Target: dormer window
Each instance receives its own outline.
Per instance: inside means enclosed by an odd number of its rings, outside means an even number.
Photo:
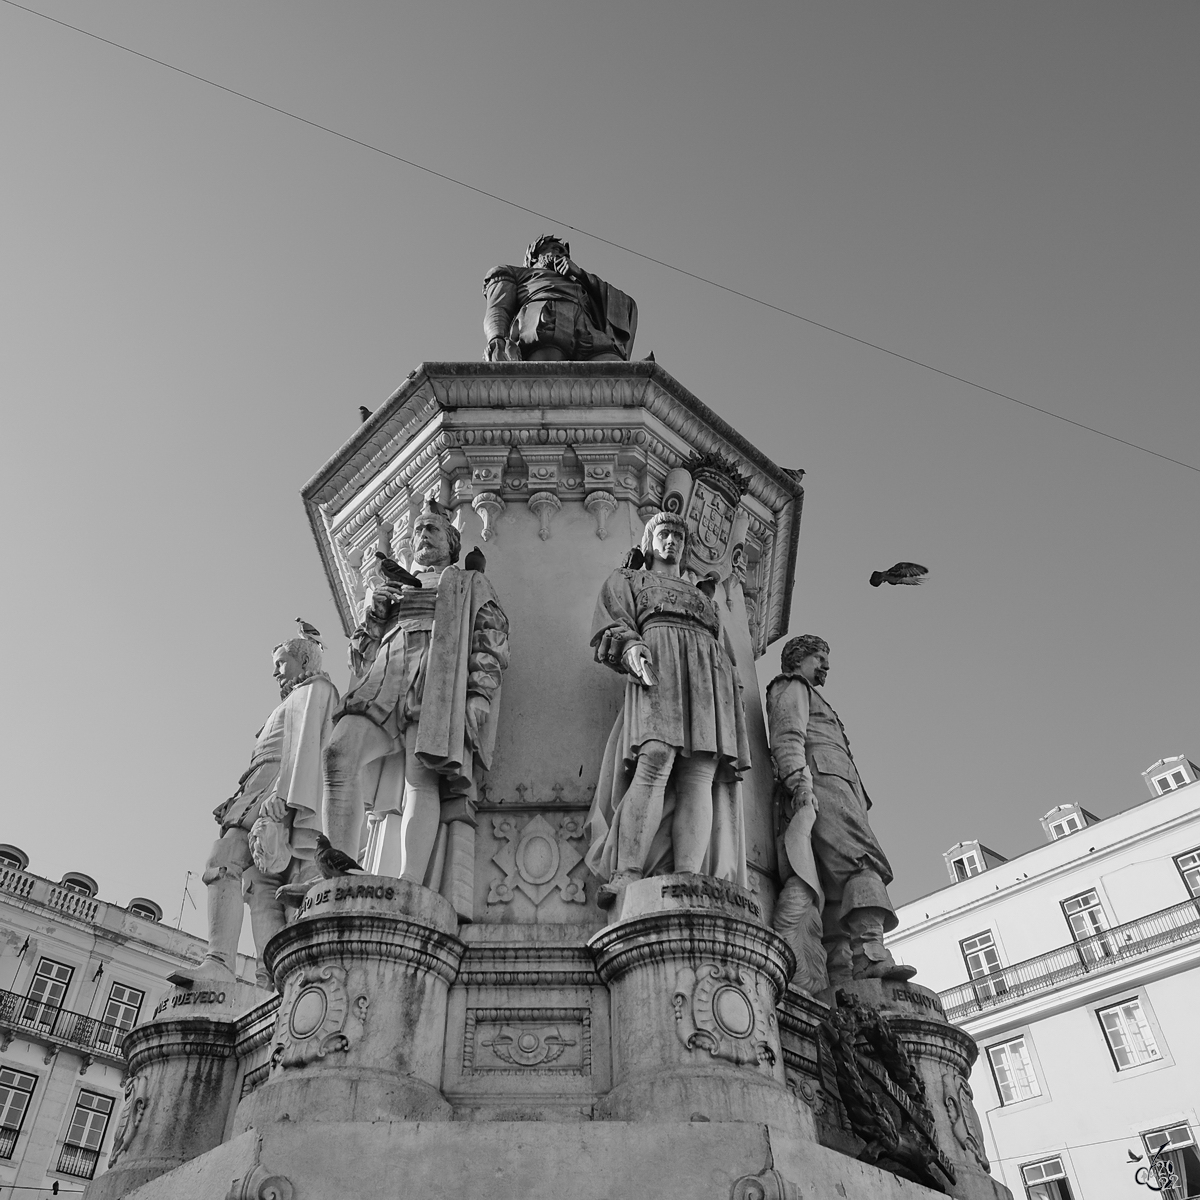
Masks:
[[[990,868],[1006,861],[1003,857],[977,841],[965,841],[957,844],[944,853],[944,859],[953,882],[962,882],[985,871]]]
[[[0,844],[0,868],[6,868],[25,871],[28,865],[28,856],[17,847],[7,844]]]
[[[161,921],[163,915],[160,906],[153,901],[142,897],[136,897],[129,902],[127,909],[131,914],[147,921],[156,922]]]
[[[1064,804],[1056,807],[1041,818],[1041,824],[1050,841],[1057,841],[1090,825],[1097,823],[1099,818],[1076,804]]]
[[[1185,770],[1179,768],[1173,771],[1152,777],[1152,782],[1157,791],[1161,795],[1185,786],[1189,781]]]
[[[98,885],[91,877],[79,872],[68,872],[62,878],[59,885],[63,890],[71,892],[90,898],[95,897],[98,890]]]
[[[1200,775],[1195,765],[1183,755],[1158,760],[1142,774],[1153,797],[1162,796],[1195,782]]]
[[[956,880],[961,881],[983,872],[983,866],[976,851],[971,851],[951,859],[951,864]]]

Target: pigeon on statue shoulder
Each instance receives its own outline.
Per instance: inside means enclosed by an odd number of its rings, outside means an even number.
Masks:
[[[891,585],[918,585],[924,582],[929,573],[927,568],[919,564],[908,562],[899,562],[884,572],[877,571],[872,573],[869,580],[871,587],[878,587],[885,582]]]
[[[485,556],[478,546],[474,546],[471,551],[466,554],[464,561],[464,569],[476,571],[484,573],[486,565],[486,560]]]
[[[376,558],[380,569],[387,583],[394,586],[403,586],[419,588],[423,586],[420,579],[408,571],[395,561],[380,551],[376,551]]]
[[[334,879],[353,873],[363,873],[363,869],[356,860],[333,846],[324,833],[316,835],[317,851],[315,857],[315,863],[322,877],[326,879]]]

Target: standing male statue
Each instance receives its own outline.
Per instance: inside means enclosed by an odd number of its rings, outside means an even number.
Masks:
[[[648,520],[640,543],[645,569],[619,569],[608,577],[597,601],[591,637],[597,660],[628,677],[623,705],[606,746],[599,781],[589,817],[588,867],[604,881],[598,901],[607,907],[630,880],[672,871],[703,873],[746,885],[744,825],[738,781],[751,762],[740,688],[715,601],[680,574],[688,532],[683,518],[660,512]]]
[[[325,754],[324,826],[332,845],[358,859],[363,848],[363,818],[369,800],[372,807],[373,839],[365,866],[374,873],[394,875],[418,884],[425,883],[442,823],[463,822],[472,827],[476,766],[489,767],[494,743],[502,673],[509,663],[508,622],[491,585],[481,572],[455,567],[461,548],[460,535],[443,509],[430,499],[413,526],[415,586],[385,582],[369,595],[363,620],[351,638],[351,683],[335,718],[334,732]]]
[[[840,718],[817,689],[824,684],[829,670],[829,645],[812,634],[791,639],[782,650],[781,672],[767,688],[767,714],[771,751],[784,796],[781,865],[789,873],[778,901],[774,921],[775,929],[792,945],[802,966],[813,957],[815,909],[821,913],[829,983],[834,985],[852,978],[909,979],[917,972],[912,967],[897,965],[883,944],[883,934],[898,924],[886,887],[893,877],[889,863],[868,824],[867,811],[871,803],[862,785]]]
[[[214,845],[202,878],[207,887],[209,947],[199,972],[201,976],[233,979],[243,918],[243,891],[250,910],[252,931],[259,962],[257,981],[261,987],[274,988],[263,964],[262,953],[267,941],[286,924],[284,902],[275,895],[278,888],[313,873],[322,789],[321,760],[332,729],[332,716],[338,700],[337,690],[322,669],[322,647],[311,637],[296,637],[281,644],[274,651],[274,676],[279,683],[281,700],[258,734],[250,764],[241,778],[236,794],[213,811],[222,833]],[[274,842],[265,857],[260,838]]]
[[[486,274],[483,288],[487,301],[484,323],[487,361],[523,360],[544,361],[604,361],[629,360],[636,331],[637,305],[629,296],[578,267],[570,258],[569,244],[553,235],[541,236],[527,248],[525,266],[499,265]]]

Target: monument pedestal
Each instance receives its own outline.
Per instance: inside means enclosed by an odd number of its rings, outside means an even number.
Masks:
[[[265,995],[246,983],[197,979],[192,985],[176,987],[162,1002],[152,1021],[128,1033],[123,1048],[128,1064],[124,1102],[115,1130],[108,1171],[88,1185],[87,1200],[113,1200],[217,1146],[223,1139],[239,1071],[236,1055],[237,1018]]]
[[[307,894],[298,920],[271,939],[264,956],[282,997],[271,1046],[269,1079],[239,1106],[235,1122],[236,1132],[281,1121],[361,1121],[448,1120],[452,1109],[440,1091],[448,993],[466,947],[455,935],[458,920],[451,903],[429,889],[386,876],[355,875],[317,883]]]
[[[613,1120],[761,1122],[813,1136],[811,1116],[797,1107],[786,1086],[775,1009],[795,962],[784,941],[760,923],[761,907],[753,894],[724,881],[693,874],[673,874],[635,881],[621,895],[616,921],[588,941],[599,974],[610,990],[614,1087],[597,1105],[597,1117]]]

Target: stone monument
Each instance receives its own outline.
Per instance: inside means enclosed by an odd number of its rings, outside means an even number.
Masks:
[[[787,728],[816,754],[813,715],[774,720],[775,762],[754,662],[786,629],[797,560],[803,472],[781,469],[654,362],[627,362],[637,318],[632,300],[573,265],[566,244],[553,236],[532,244],[525,268],[501,267],[487,275],[486,362],[423,363],[307,484],[302,495],[350,646],[353,677],[324,758],[325,831],[363,870],[325,854],[292,922],[270,938],[261,962],[281,995],[265,1001],[185,979],[155,1020],[128,1036],[129,1100],[113,1169],[91,1185],[89,1200],[338,1200],[347,1195],[415,1194],[435,1200],[608,1200],[649,1194],[667,1200],[907,1200],[936,1195],[1002,1200],[1009,1194],[990,1179],[966,1079],[976,1047],[944,1019],[935,996],[894,969],[877,939],[878,903],[848,903],[858,884],[838,890],[811,821],[825,794],[805,755],[788,760]],[[787,922],[791,877],[802,877],[806,920]],[[827,973],[821,921],[837,898]]]

